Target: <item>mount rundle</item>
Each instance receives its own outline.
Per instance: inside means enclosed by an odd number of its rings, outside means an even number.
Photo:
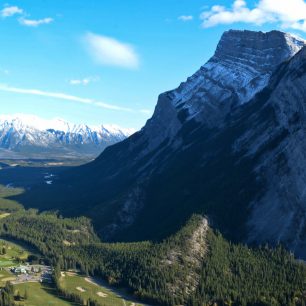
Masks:
[[[77,215],[85,212],[91,217],[102,238],[115,241],[128,241],[148,239],[159,240],[175,232],[195,213],[200,213],[208,217],[211,226],[218,229],[230,240],[259,244],[267,242],[273,245],[281,242],[299,257],[306,259],[306,68],[306,50],[304,41],[285,33],[274,31],[268,33],[232,30],[224,33],[212,58],[184,83],[174,90],[161,94],[153,116],[141,130],[122,142],[107,148],[94,162],[67,172],[58,178],[53,185],[42,187],[52,201],[44,201],[42,209],[54,208],[54,202],[65,215]],[[30,206],[37,190],[33,189],[22,200]],[[51,195],[57,195],[56,202]]]

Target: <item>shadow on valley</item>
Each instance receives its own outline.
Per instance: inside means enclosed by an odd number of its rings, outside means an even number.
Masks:
[[[63,216],[86,216],[92,219],[96,231],[104,241],[141,241],[145,240],[160,241],[180,230],[194,213],[208,216],[211,224],[227,238],[235,242],[244,240],[246,235],[246,222],[249,211],[248,203],[262,192],[262,183],[257,178],[252,167],[264,152],[272,147],[264,147],[251,158],[244,157],[245,152],[233,153],[233,145],[250,125],[256,126],[258,117],[266,119],[261,128],[266,129],[273,121],[273,110],[263,102],[269,97],[269,92],[263,92],[256,102],[244,106],[243,111],[234,112],[228,120],[227,129],[210,129],[202,126],[193,121],[186,122],[177,137],[183,140],[184,146],[174,149],[167,139],[160,144],[158,148],[144,155],[148,143],[144,131],[138,132],[126,140],[108,148],[93,162],[61,172],[51,185],[42,184],[34,186],[21,195],[13,198],[28,208],[33,207],[42,210],[59,210]],[[275,142],[281,142],[282,133]]]
[[[53,167],[44,167],[40,166],[34,167],[28,167],[17,165],[15,166],[9,166],[3,167],[0,171],[0,184],[8,187],[9,188],[17,187],[18,188],[23,188],[27,190],[31,189],[33,186],[38,185],[46,184],[51,181],[61,173],[71,167],[66,166],[58,167],[59,166]]]
[[[180,116],[182,127],[175,138],[181,140],[181,145],[176,146],[166,137],[156,148],[150,149],[150,126],[158,123],[148,121],[146,128],[123,141],[107,148],[103,152],[95,161],[78,167],[56,169],[57,173],[50,184],[36,180],[38,184],[34,184],[22,194],[13,198],[28,208],[37,208],[41,210],[58,210],[65,217],[85,216],[92,219],[95,230],[104,241],[160,241],[180,230],[193,214],[198,214],[208,216],[210,223],[228,239],[234,242],[244,241],[247,236],[247,222],[250,212],[250,203],[263,194],[266,183],[260,174],[254,172],[254,167],[265,155],[279,145],[289,132],[285,129],[276,129],[275,111],[269,102],[271,91],[278,83],[282,74],[282,70],[272,79],[271,85],[258,94],[252,102],[236,108],[226,117],[224,127],[210,128],[193,120],[187,120],[185,116]],[[276,132],[270,140],[259,147],[254,155],[247,154],[249,144],[268,129],[275,129]],[[235,151],[234,147],[247,130],[257,131],[242,147]],[[33,171],[33,178],[41,176],[39,169],[25,169],[15,173],[21,176],[25,185],[27,181],[27,171]],[[49,167],[45,172],[52,172]],[[7,175],[1,176],[7,180]]]

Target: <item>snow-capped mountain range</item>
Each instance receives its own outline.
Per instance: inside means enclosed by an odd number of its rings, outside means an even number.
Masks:
[[[0,148],[22,154],[25,157],[52,157],[56,156],[71,157],[83,154],[94,157],[101,152],[108,146],[116,143],[131,135],[135,131],[132,129],[124,129],[114,125],[110,125],[92,126],[84,124],[74,124],[59,118],[48,120],[40,118],[36,116],[23,114],[17,114],[15,115],[0,115]]]

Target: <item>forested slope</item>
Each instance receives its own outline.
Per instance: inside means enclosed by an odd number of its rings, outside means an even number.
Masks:
[[[199,216],[193,216],[187,224],[175,235],[157,244],[150,242],[128,243],[100,243],[93,231],[89,221],[85,218],[73,219],[63,219],[52,213],[38,214],[35,210],[15,213],[4,219],[0,220],[1,235],[12,237],[26,241],[37,247],[52,264],[62,269],[80,269],[86,274],[103,277],[111,284],[128,287],[134,294],[145,301],[162,305],[211,305],[215,303],[219,305],[305,305],[306,297],[306,269],[305,265],[296,261],[293,256],[282,248],[271,249],[267,247],[252,249],[242,245],[232,244],[225,240],[220,233],[216,233],[209,227],[206,219]]]

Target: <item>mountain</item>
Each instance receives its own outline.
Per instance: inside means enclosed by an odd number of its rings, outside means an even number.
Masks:
[[[35,116],[20,114],[22,115],[0,115],[0,148],[1,150],[0,155],[11,156],[11,154],[17,154],[17,156],[34,157],[43,157],[47,158],[58,157],[72,158],[84,155],[90,158],[93,158],[100,154],[107,146],[114,144],[124,139],[133,133],[132,129],[122,129],[116,126],[108,125],[103,125],[95,127],[82,124],[72,124],[61,119],[45,120]]]
[[[177,232],[194,213],[207,216],[211,225],[232,241],[240,241],[257,244],[267,242],[274,244],[281,242],[301,258],[306,258],[306,212],[305,199],[306,173],[305,169],[306,95],[306,50],[304,41],[285,33],[274,31],[268,33],[232,30],[224,33],[212,58],[184,83],[176,89],[160,95],[153,116],[141,130],[120,143],[106,149],[95,161],[62,174],[51,186],[39,186],[18,199],[29,206],[35,205],[41,209],[59,209],[63,214],[70,215],[86,214],[93,219],[96,228],[103,239],[118,241],[159,240]]]

